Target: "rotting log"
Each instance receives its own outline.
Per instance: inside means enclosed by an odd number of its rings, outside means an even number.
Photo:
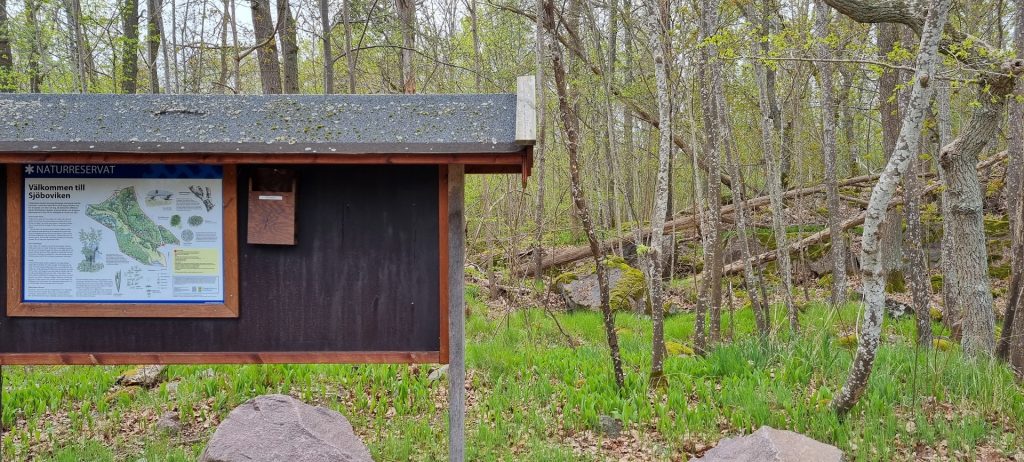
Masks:
[[[831,237],[831,229],[824,229],[788,246],[790,253],[797,252],[810,246],[822,242]],[[1007,158],[1007,152],[1003,151],[978,163],[976,169],[980,171],[1003,161]],[[843,221],[840,225],[842,232],[864,223],[866,214],[862,211],[855,216]],[[752,257],[752,265],[758,266],[775,260],[778,255],[775,249]],[[734,274],[743,270],[743,260],[738,260],[726,265],[723,270],[723,274]],[[929,195],[938,191],[941,186],[941,182],[933,181],[920,193],[922,197]],[[903,204],[902,198],[891,201],[890,208]]]
[[[574,262],[592,255],[589,245],[583,245],[560,250],[544,256],[541,265],[541,271]],[[666,222],[662,233],[667,234],[695,229],[699,224],[699,219],[695,216],[687,214],[675,218]],[[824,184],[794,189],[783,192],[783,199],[790,199],[825,192]],[[839,187],[855,186],[877,180],[878,175],[871,174],[852,177],[839,182]],[[604,241],[601,248],[616,248],[635,239],[635,233],[627,236],[618,237]],[[745,206],[750,209],[766,206],[770,203],[769,196],[763,195],[745,201]],[[731,222],[732,218],[726,216],[735,212],[735,204],[728,204],[721,207],[723,221]],[[534,276],[535,265],[521,265],[520,275]],[[645,239],[650,236],[650,231],[646,230],[641,233],[641,238]]]

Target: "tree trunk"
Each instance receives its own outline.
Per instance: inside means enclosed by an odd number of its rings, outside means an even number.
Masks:
[[[1022,220],[1023,205],[1021,199],[1024,195],[1024,105],[1019,98],[1024,98],[1024,85],[1018,82],[1015,89],[1015,98],[1011,98],[1009,110],[1008,164],[1006,176],[1006,206],[1011,236],[1011,285],[1007,294],[1008,300],[1002,331],[997,347],[997,357],[1012,361],[1011,348],[1016,347],[1024,350],[1024,329],[1018,329],[1016,319],[1019,315],[1021,278],[1024,273],[1024,224]],[[1024,57],[1024,0],[1017,0],[1017,10],[1015,20],[1014,48],[1017,57]],[[1019,371],[1024,372],[1024,363],[1015,366]]]
[[[885,278],[882,262],[884,249],[880,245],[881,226],[887,219],[887,210],[896,188],[910,161],[918,152],[923,120],[929,106],[932,90],[928,83],[937,68],[938,60],[938,45],[952,0],[933,0],[922,35],[920,50],[917,57],[914,84],[895,149],[892,153],[880,178],[872,193],[866,215],[862,240],[861,263],[864,299],[866,306],[860,330],[857,351],[846,382],[841,390],[832,401],[833,408],[841,415],[848,413],[856,403],[866,388],[880,340],[885,300]]]
[[[322,43],[323,62],[324,84],[324,94],[330,94],[334,93],[334,67],[333,50],[331,38],[333,29],[333,25],[330,15],[329,0],[319,0],[321,27],[323,32]]]
[[[909,273],[909,279],[916,321],[917,341],[918,345],[924,348],[930,348],[932,343],[931,317],[929,309],[930,291],[926,259],[923,246],[924,236],[921,215],[921,181],[919,176],[921,172],[921,162],[918,157],[919,151],[913,153],[908,165],[906,175],[904,179],[904,197],[907,225],[907,233],[906,237],[909,244],[907,250],[910,267],[917,269]]]
[[[0,0],[0,92],[12,92],[16,89],[13,77],[13,57],[10,39],[10,32],[7,8],[7,0]]]
[[[296,23],[287,0],[277,0],[278,34],[281,46],[281,55],[283,66],[283,92],[287,94],[299,94],[298,54],[297,35]]]
[[[165,86],[167,91],[171,91],[171,83],[173,80],[173,93],[181,93],[181,79],[178,59],[179,45],[178,35],[180,31],[177,20],[177,7],[176,0],[170,0],[171,28],[169,48],[166,43],[163,49],[165,60]]]
[[[959,313],[962,320],[961,341],[965,354],[972,356],[993,354],[995,349],[994,332],[995,323],[990,282],[987,272],[987,253],[983,222],[983,195],[978,176],[973,167],[987,143],[995,137],[1003,104],[1002,99],[1008,91],[999,96],[980,93],[980,106],[974,112],[958,138],[942,149],[939,161],[945,181],[943,200],[948,212],[943,221],[944,235],[951,241],[942,255],[944,284],[950,286],[954,313]]]
[[[711,343],[716,343],[720,339],[722,254],[720,239],[722,226],[720,210],[721,192],[721,166],[720,162],[721,136],[718,127],[717,101],[714,95],[715,88],[720,88],[722,84],[721,63],[718,59],[717,46],[708,40],[716,33],[718,25],[718,16],[719,0],[703,0],[702,5],[700,32],[702,42],[706,42],[702,48],[700,69],[701,81],[700,96],[704,122],[704,156],[708,171],[706,200],[708,209],[706,225],[701,227],[707,239],[705,244],[704,275],[702,279],[697,309],[695,348],[698,352],[706,353],[708,345],[704,323],[704,312],[710,313],[708,329]],[[734,185],[738,179],[733,178]]]
[[[403,40],[403,47],[400,54],[400,63],[403,92],[407,94],[411,94],[416,92],[415,70],[413,59],[415,47],[416,25],[416,7],[415,0],[396,0],[396,5],[400,21]]]
[[[257,58],[259,65],[263,94],[282,94],[281,72],[275,36],[275,29],[270,14],[269,0],[250,0],[252,14],[253,26],[257,44]]]
[[[122,17],[124,40],[122,43],[122,73],[121,92],[128,94],[132,94],[137,93],[138,68],[139,22],[139,4],[138,0],[125,0],[121,13]]]
[[[667,28],[662,19],[667,12],[661,9],[668,7],[665,1],[648,0],[647,4],[648,16],[646,21],[655,67],[659,121],[658,167],[654,203],[650,221],[651,230],[650,249],[645,258],[646,262],[648,289],[650,295],[653,330],[652,345],[651,388],[665,386],[664,367],[665,348],[664,339],[664,299],[663,292],[664,234],[661,230],[664,226],[668,204],[668,191],[670,160],[673,148],[671,137],[671,106],[668,79],[668,66],[666,55]]]
[[[898,93],[899,71],[894,69],[883,69],[879,78],[879,107],[882,129],[882,149],[886,156],[891,155],[895,148],[901,127],[900,100]],[[903,238],[902,213],[897,209],[892,210],[881,234],[882,266],[888,286],[891,290],[903,292],[905,284],[902,271],[902,246]],[[894,24],[879,24],[877,36],[880,59],[887,60],[887,56],[899,42],[899,26]]]
[[[533,254],[534,262],[534,276],[539,287],[543,280],[543,259],[545,188],[545,161],[546,113],[544,64],[545,60],[546,38],[544,32],[544,7],[543,2],[537,0],[536,5],[535,38],[535,63],[537,130],[537,138],[534,146],[535,166],[537,177],[537,188],[534,219],[535,225],[535,238],[536,244]]]
[[[937,91],[938,122],[939,130],[939,151],[953,141],[950,86],[948,82],[941,82]],[[961,340],[962,313],[956,311],[954,285],[944,283],[942,287],[943,305],[943,322],[951,332],[952,339]],[[940,242],[940,255],[945,255],[951,251],[949,247],[957,245],[954,236],[945,234],[946,226],[944,218],[942,225],[943,233]],[[947,191],[943,190],[940,195],[940,207],[943,217],[948,217],[951,213],[949,206],[950,202]],[[939,178],[945,183],[945,174],[942,168],[938,166]],[[940,262],[940,268],[944,275],[946,261],[944,257]],[[936,164],[938,164],[938,156],[936,156]]]
[[[770,332],[770,312],[762,302],[758,294],[759,286],[751,258],[750,238],[748,232],[747,222],[748,216],[745,204],[743,188],[743,178],[740,171],[739,162],[739,152],[733,149],[726,143],[724,148],[731,175],[734,180],[732,191],[732,199],[736,213],[736,231],[740,242],[743,265],[744,282],[755,318],[755,324],[761,337],[767,338]],[[727,140],[732,139],[725,96],[721,90],[715,91],[718,102],[718,113],[721,121],[722,139]]]
[[[352,94],[356,93],[356,60],[358,52],[353,51],[352,42],[352,32],[350,12],[351,4],[351,0],[342,0],[342,10],[345,38],[345,53],[346,55],[349,93]]]
[[[569,160],[571,191],[576,213],[583,227],[594,256],[596,274],[599,284],[602,314],[616,383],[620,390],[624,385],[624,377],[614,318],[610,305],[607,273],[603,260],[603,252],[592,223],[589,208],[581,186],[578,152],[579,146],[579,123],[570,101],[574,100],[568,93],[567,78],[560,45],[558,40],[550,40],[550,50],[559,108],[564,129]],[[545,15],[544,19],[545,27],[553,36],[556,32],[554,8],[553,0],[544,0]]]
[[[840,103],[842,117],[841,126],[843,130],[847,159],[847,176],[852,177],[857,175],[859,170],[858,165],[858,156],[857,143],[858,139],[855,133],[855,124],[854,120],[852,99],[854,95],[854,75],[853,71],[844,66],[840,66],[839,71],[842,77],[842,86],[844,90],[845,100]]]
[[[29,24],[31,32],[31,48],[28,59],[29,81],[29,88],[31,93],[38,93],[41,91],[42,77],[40,65],[40,61],[43,51],[42,32],[39,23],[38,17],[40,6],[40,0],[26,0],[25,3],[27,20]]]
[[[159,51],[161,43],[161,27],[162,23],[161,14],[162,2],[159,0],[147,0],[147,31],[148,71],[150,90],[152,94],[160,94],[158,66]]]
[[[223,94],[228,87],[227,84],[229,73],[229,53],[230,49],[228,39],[230,24],[232,20],[231,7],[231,0],[223,0],[222,6],[223,10],[221,19],[220,42],[220,71],[218,75],[217,85],[215,85],[216,93]]]
[[[64,6],[67,15],[69,31],[71,58],[76,69],[76,78],[75,78],[77,90],[83,93],[87,93],[89,81],[88,71],[86,63],[86,50],[81,23],[81,5],[79,0],[65,0]]]
[[[846,274],[845,241],[844,235],[838,226],[842,220],[836,170],[837,157],[836,124],[836,105],[833,64],[823,61],[818,63],[821,90],[821,117],[823,129],[823,139],[822,144],[825,175],[826,199],[828,211],[828,224],[832,232],[831,240],[832,280],[832,303],[835,307],[847,300],[847,278]],[[815,0],[815,36],[818,41],[819,56],[826,59],[832,56],[833,52],[827,43],[829,19],[829,9],[822,0]]]

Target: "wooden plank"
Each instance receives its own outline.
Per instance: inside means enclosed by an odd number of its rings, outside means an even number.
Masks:
[[[464,330],[465,322],[464,289],[465,222],[464,211],[464,165],[448,165],[448,230],[448,267],[447,271],[449,294],[449,346],[449,462],[463,462],[465,446],[465,339]]]
[[[22,293],[23,249],[22,223],[23,215],[23,196],[22,165],[7,165],[7,263],[8,267],[7,290],[7,317],[122,317],[145,318],[235,318],[239,315],[238,292],[237,188],[235,166],[225,166],[223,171],[222,190],[223,201],[224,277],[224,303],[76,303],[24,302]]]
[[[409,352],[394,351],[338,352],[225,352],[191,353],[184,352],[152,353],[14,353],[0,354],[0,365],[122,365],[145,364],[326,364],[359,363],[400,364],[437,363],[439,354],[435,351]]]
[[[533,145],[536,141],[537,122],[536,107],[536,86],[535,77],[531,75],[517,77],[516,109],[516,143],[522,145]]]
[[[481,153],[477,152],[452,154],[391,154],[335,155],[314,153],[302,154],[254,154],[250,153],[230,154],[214,154],[190,151],[191,152],[140,155],[139,153],[53,152],[13,153],[0,150],[0,163],[66,163],[183,164],[259,165],[270,164],[293,165],[301,164],[334,165],[366,165],[370,164],[421,165],[441,165],[453,163],[487,166],[493,165],[522,166],[525,149],[512,153]],[[518,174],[520,169],[516,168],[514,172]]]
[[[438,230],[439,260],[439,270],[440,298],[440,349],[440,362],[447,365],[449,361],[449,280],[447,273],[449,264],[448,259],[448,166],[439,166],[438,203],[438,215],[439,225]]]

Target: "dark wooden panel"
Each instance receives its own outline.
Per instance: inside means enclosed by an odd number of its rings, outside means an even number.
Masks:
[[[440,318],[438,166],[296,166],[303,198],[296,207],[297,246],[248,245],[240,238],[239,251],[240,313],[238,319],[10,318],[0,315],[0,353],[74,353],[327,352],[437,352],[440,347]],[[238,227],[245,230],[247,224],[246,188],[250,167],[238,168]]]

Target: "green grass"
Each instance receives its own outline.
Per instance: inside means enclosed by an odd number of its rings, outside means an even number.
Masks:
[[[915,446],[941,449],[949,459],[974,459],[979,448],[1009,457],[1024,451],[1024,394],[1004,365],[964,361],[956,347],[948,352],[922,351],[913,347],[913,320],[886,323],[885,340],[868,391],[846,420],[839,421],[826,405],[842,385],[853,351],[836,343],[839,336],[853,331],[859,312],[853,303],[837,311],[812,303],[802,314],[803,334],[792,336],[779,309],[774,314],[775,335],[769,341],[754,337],[751,311],[741,309],[734,320],[725,314],[722,332],[735,338],[704,357],[676,356],[667,359],[668,389],[654,394],[646,389],[651,344],[649,319],[622,312],[616,317],[627,376],[625,390],[614,387],[600,316],[595,313],[558,314],[558,320],[576,345],[574,349],[542,309],[488,315],[475,290],[469,293],[472,315],[467,324],[470,391],[467,454],[469,460],[618,460],[614,444],[602,449],[595,428],[602,413],[620,418],[654,460],[684,460],[687,454],[713,444],[725,434],[748,432],[763,425],[794,430],[842,448],[852,460],[912,460]],[[169,367],[169,380],[178,384],[173,395],[165,383],[153,390],[119,389],[113,384],[123,367],[4,367],[3,423],[5,427],[3,460],[119,460],[176,461],[195,460],[213,429],[233,407],[257,395],[280,392],[345,413],[378,460],[441,460],[446,454],[445,382],[428,382],[431,365],[203,366]],[[672,315],[666,322],[666,339],[692,346],[693,315]],[[155,419],[168,410],[177,410],[186,426],[181,435],[166,438],[155,430]]]

